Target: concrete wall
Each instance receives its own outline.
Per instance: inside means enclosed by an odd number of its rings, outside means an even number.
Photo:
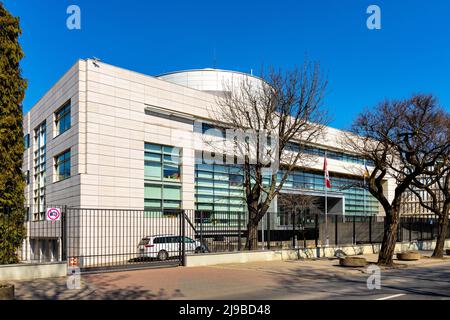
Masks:
[[[24,117],[24,134],[30,134],[30,148],[25,149],[23,167],[24,172],[30,170],[30,184],[25,188],[26,204],[31,205],[33,201],[33,193],[35,184],[34,175],[34,153],[37,149],[34,139],[34,130],[44,121],[46,121],[46,196],[47,204],[52,205],[67,205],[78,206],[80,203],[80,182],[79,175],[80,171],[79,162],[79,146],[78,142],[79,128],[79,111],[82,106],[79,97],[79,70],[80,62],[76,62],[64,75],[35,105]],[[71,178],[58,182],[56,181],[54,157],[68,149],[71,149]],[[71,128],[62,134],[57,136],[54,113],[69,100],[71,101]]]
[[[10,281],[31,280],[35,279],[46,278],[63,277],[67,275],[67,265],[65,261],[60,263],[36,264],[3,265],[0,265],[0,281]]]
[[[324,248],[298,249],[271,250],[264,251],[240,252],[216,254],[190,255],[186,256],[186,267],[193,267],[213,265],[233,263],[260,262],[269,261],[276,261],[304,259],[335,257],[336,252],[341,251],[350,256],[354,255],[371,254],[378,253],[381,246],[380,244],[374,244],[372,245],[365,245],[343,246]],[[433,250],[435,246],[435,241],[422,241],[424,242],[401,243],[396,244],[395,253],[413,250]],[[450,247],[450,240],[446,240],[446,247]]]

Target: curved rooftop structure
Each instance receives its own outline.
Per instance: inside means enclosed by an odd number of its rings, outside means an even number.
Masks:
[[[179,71],[172,72],[163,74],[156,77],[162,80],[181,85],[194,89],[208,92],[219,95],[223,94],[229,87],[237,87],[243,81],[253,81],[255,86],[260,86],[263,80],[261,78],[241,72],[207,68],[205,69],[198,69]]]

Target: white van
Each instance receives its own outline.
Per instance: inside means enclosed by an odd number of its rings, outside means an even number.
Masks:
[[[156,258],[161,261],[167,260],[172,257],[177,257],[180,255],[181,241],[182,236],[170,235],[159,235],[155,236],[143,237],[138,246],[139,254],[140,258]],[[207,246],[202,245],[200,241],[194,240],[188,237],[184,237],[185,247],[185,253],[197,253],[208,252]]]

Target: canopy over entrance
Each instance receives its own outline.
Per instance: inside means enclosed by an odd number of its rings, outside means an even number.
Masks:
[[[345,215],[345,199],[343,193],[332,192],[328,192],[326,198],[324,191],[294,190],[285,190],[278,196],[277,203],[278,212],[291,212],[295,210],[300,212],[305,211],[311,214],[325,214],[325,199],[327,199],[328,214],[337,215]]]

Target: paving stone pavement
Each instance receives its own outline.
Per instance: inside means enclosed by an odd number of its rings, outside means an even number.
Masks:
[[[143,299],[147,300],[164,299],[218,299],[231,298],[264,299],[268,297],[287,299],[291,298],[324,299],[336,294],[336,297],[351,295],[353,289],[364,290],[367,277],[366,268],[351,269],[339,267],[339,259],[317,259],[313,260],[302,260],[232,264],[203,267],[187,268],[179,267],[173,268],[151,269],[95,274],[81,274],[81,289],[68,289],[66,278],[41,279],[32,281],[15,282],[16,288],[16,295],[17,299],[72,300],[116,300],[123,299],[136,300]],[[403,262],[395,269],[385,269],[381,271],[387,275],[408,270],[419,270],[420,275],[419,280],[423,281],[424,277],[420,272],[420,268],[437,268],[441,266],[450,266],[450,257],[440,260],[427,258],[428,252],[423,252],[424,258],[418,261]],[[377,255],[364,255],[369,262],[376,262]],[[390,277],[397,285],[402,283],[403,276],[396,278]],[[433,279],[429,277],[426,279],[428,286]],[[334,290],[327,290],[327,286],[333,285]],[[447,270],[442,270],[442,274],[446,274]]]

